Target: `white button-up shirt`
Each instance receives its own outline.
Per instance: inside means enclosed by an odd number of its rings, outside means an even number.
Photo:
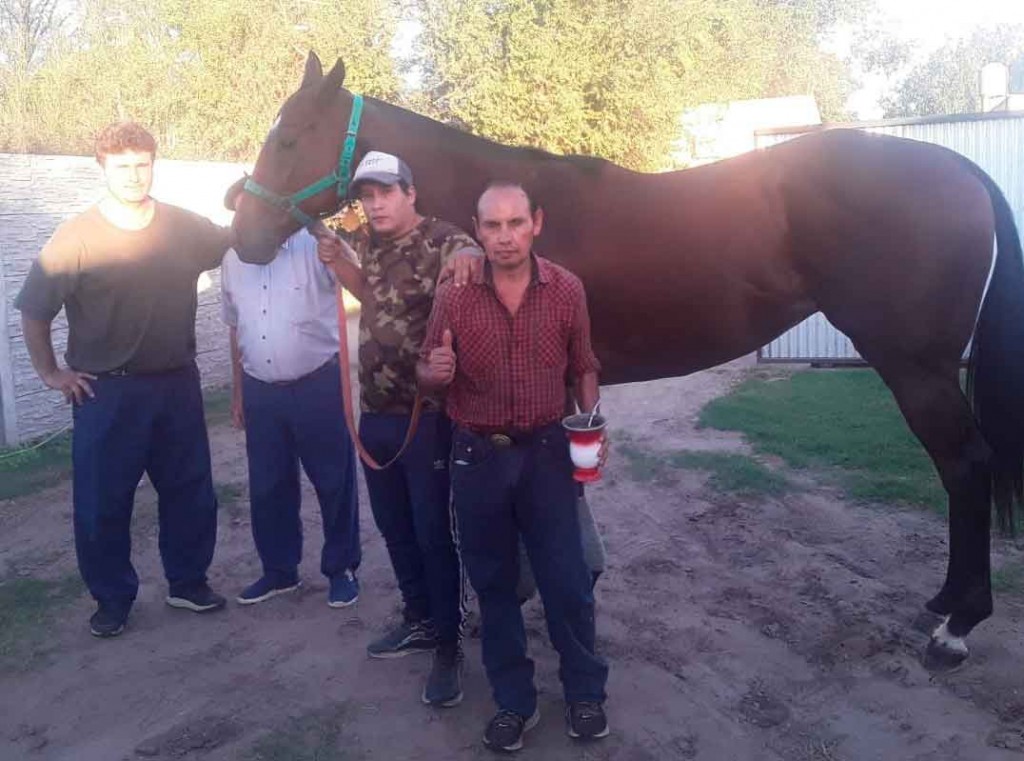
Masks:
[[[223,259],[221,275],[223,321],[236,329],[243,369],[248,375],[265,382],[281,382],[295,380],[317,369],[331,358],[339,350],[339,331],[334,277],[318,258],[316,239],[303,229],[286,240],[270,264],[259,265],[243,263],[232,249]]]

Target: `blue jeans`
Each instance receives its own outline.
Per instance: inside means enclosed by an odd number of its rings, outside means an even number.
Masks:
[[[584,561],[576,503],[578,494],[564,432],[556,424],[537,430],[529,440],[509,447],[494,446],[488,438],[457,428],[452,448],[452,484],[461,552],[471,582],[478,596],[482,621],[483,662],[498,706],[529,717],[536,708],[537,695],[533,682],[533,663],[527,656],[527,639],[516,590],[519,577],[518,540],[522,537],[543,603],[550,639],[561,659],[559,672],[566,702],[604,701],[608,666],[595,651],[595,619],[590,573]]]
[[[412,622],[432,618],[441,640],[454,641],[460,636],[463,609],[462,574],[451,528],[449,477],[448,465],[451,441],[451,423],[440,411],[423,412],[415,437],[400,459],[382,472],[363,467],[374,517],[384,539],[402,596],[406,619]],[[363,413],[360,423],[360,436],[369,453],[382,464],[391,458],[400,450],[411,416],[399,414]]]
[[[306,376],[290,383],[272,384],[243,374],[243,404],[245,418],[253,537],[266,575],[279,583],[296,582],[302,553],[301,495],[299,469],[300,462],[316,492],[321,509],[324,543],[321,555],[321,571],[328,579],[360,565],[361,555],[354,448],[343,415],[338,364],[335,359]]]
[[[118,376],[104,375],[91,382],[96,396],[75,407],[72,452],[73,476],[73,507],[76,549],[81,576],[94,599],[126,615],[136,597],[139,581],[131,560],[130,524],[136,490],[143,473],[147,473],[158,495],[159,527],[159,550],[172,595],[204,582],[213,556],[217,529],[217,504],[212,481],[210,455],[198,371],[193,363],[177,370],[159,374]]]

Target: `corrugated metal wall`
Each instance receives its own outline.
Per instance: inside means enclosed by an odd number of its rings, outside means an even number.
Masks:
[[[926,119],[855,125],[869,132],[884,134],[938,144],[959,152],[982,167],[1002,189],[1015,215],[1019,231],[1024,232],[1024,112],[970,118]],[[760,361],[831,361],[854,362],[862,361],[849,339],[828,322],[819,312],[788,331],[759,351],[758,356]],[[758,133],[756,141],[760,149],[792,139],[811,130],[794,131],[771,130]]]

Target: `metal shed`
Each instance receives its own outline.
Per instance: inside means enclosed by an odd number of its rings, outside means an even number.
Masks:
[[[757,148],[765,148],[811,132],[832,127],[846,127],[938,144],[958,152],[973,161],[986,171],[1002,189],[1015,215],[1019,233],[1024,227],[1024,111],[932,117],[811,127],[759,130],[754,134]],[[863,364],[850,339],[833,326],[818,312],[757,351],[760,362],[809,362],[827,364]]]

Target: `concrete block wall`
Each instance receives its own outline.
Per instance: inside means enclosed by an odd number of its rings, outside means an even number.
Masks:
[[[34,374],[21,333],[20,314],[12,306],[34,258],[60,223],[87,208],[104,194],[100,169],[92,157],[43,156],[0,154],[0,446],[18,445],[57,430],[70,422],[70,411],[60,395],[46,388]],[[224,192],[246,167],[237,164],[164,160],[157,158],[153,197],[201,214],[220,224],[228,224],[232,215],[221,206]],[[200,279],[197,324],[198,362],[205,386],[223,385],[231,379],[226,327],[220,322],[220,291],[219,270],[213,270]],[[63,311],[54,324],[54,344],[59,358],[63,354],[67,329]]]

